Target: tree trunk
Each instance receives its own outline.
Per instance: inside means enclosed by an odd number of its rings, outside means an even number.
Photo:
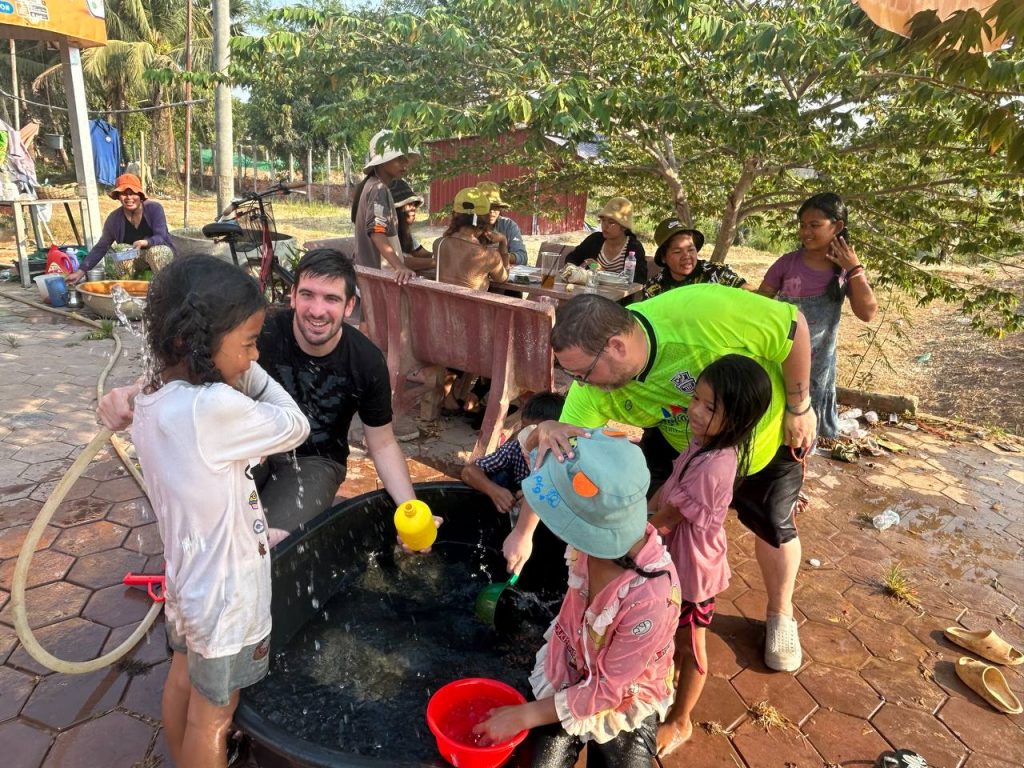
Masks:
[[[232,174],[231,151],[233,143],[233,128],[230,84],[220,81],[215,88],[216,166],[217,198],[218,211],[223,211],[231,201],[234,191]],[[213,0],[213,71],[226,74],[229,62],[230,20],[229,0]]]
[[[736,234],[740,208],[760,169],[762,162],[760,157],[754,156],[744,160],[740,176],[735,186],[728,196],[721,218],[718,236],[715,243],[715,247],[710,260],[714,263],[723,263],[734,241]]]

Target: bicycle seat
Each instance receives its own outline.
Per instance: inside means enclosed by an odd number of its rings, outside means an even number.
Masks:
[[[232,221],[208,223],[202,227],[202,232],[204,236],[211,239],[222,238],[229,240],[236,240],[243,237],[245,233],[236,221]]]

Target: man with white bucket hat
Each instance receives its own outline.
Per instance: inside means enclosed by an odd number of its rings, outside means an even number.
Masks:
[[[401,245],[398,237],[398,218],[389,186],[394,179],[401,178],[414,160],[418,159],[420,154],[412,151],[403,152],[387,144],[391,131],[379,131],[369,142],[369,158],[363,169],[365,178],[357,188],[352,209],[352,219],[355,229],[356,247],[355,262],[359,265],[395,271],[398,284],[404,284],[416,276],[414,271],[405,266]]]

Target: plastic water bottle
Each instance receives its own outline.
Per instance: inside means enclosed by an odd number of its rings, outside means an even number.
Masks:
[[[900,522],[900,515],[891,509],[887,509],[872,518],[872,522],[874,527],[879,530],[885,530],[896,525]]]
[[[430,508],[422,501],[414,499],[402,504],[397,508],[394,517],[394,521],[398,534],[406,546],[413,551],[419,551],[429,548],[435,542],[437,531]]]
[[[624,262],[623,274],[627,277],[630,283],[634,282],[636,266],[636,261],[635,252],[631,250],[628,252]]]
[[[586,280],[584,291],[585,293],[592,294],[597,293],[598,281],[597,273],[596,269],[587,269]]]

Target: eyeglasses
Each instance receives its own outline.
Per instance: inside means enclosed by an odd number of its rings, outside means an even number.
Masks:
[[[607,347],[607,340],[599,352],[595,356],[586,370],[581,374],[574,373],[566,369],[560,364],[556,363],[556,367],[570,377],[574,381],[580,384],[586,384],[596,365]]]

